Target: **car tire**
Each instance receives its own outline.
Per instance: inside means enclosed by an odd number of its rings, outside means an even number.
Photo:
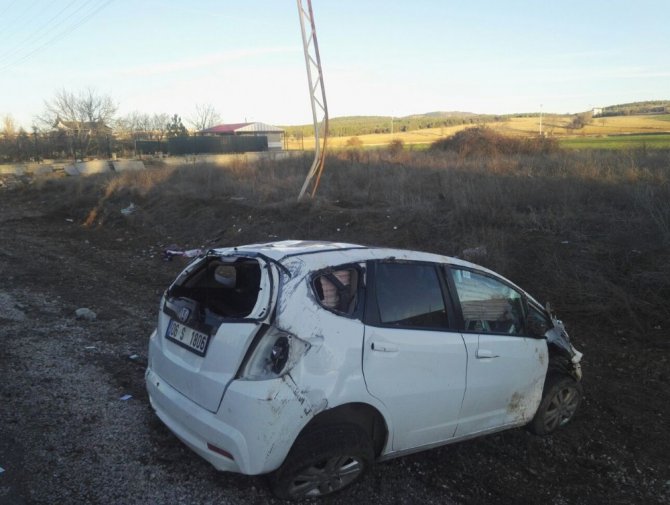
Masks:
[[[371,440],[365,430],[354,424],[337,425],[320,427],[301,435],[289,453],[281,467],[270,476],[270,485],[274,494],[281,499],[294,500],[326,495],[338,491],[360,479],[372,467],[374,456]]]
[[[549,434],[571,421],[579,407],[582,397],[582,385],[572,377],[562,374],[552,374],[546,378],[542,399],[534,418],[528,426],[531,432],[541,436]]]

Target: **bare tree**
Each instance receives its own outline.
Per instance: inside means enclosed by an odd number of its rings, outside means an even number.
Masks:
[[[17,126],[12,114],[8,114],[3,117],[2,123],[2,133],[5,139],[12,139],[16,134]]]
[[[196,131],[200,131],[211,127],[221,123],[221,117],[212,104],[197,104],[195,108],[195,113],[187,120],[189,124],[191,124]]]
[[[142,132],[141,121],[142,114],[136,111],[134,111],[118,119],[115,123],[114,129],[117,134],[118,135],[123,138],[129,138],[136,139],[140,138]]]
[[[119,119],[116,123],[116,130],[120,135],[137,140],[153,140],[160,141],[164,138],[171,119],[168,113],[158,113],[150,114],[134,111]]]
[[[167,131],[170,118],[169,114],[165,113],[154,113],[149,120],[150,128],[152,132],[152,137],[150,138],[160,141],[165,137]]]
[[[52,129],[60,129],[65,131],[70,141],[70,151],[73,156],[82,158],[87,155],[90,149],[92,140],[96,140],[99,148],[108,148],[111,131],[110,125],[112,124],[117,108],[110,96],[98,93],[93,89],[89,88],[78,92],[72,92],[62,89],[56,93],[52,101],[45,101],[45,113],[37,118],[42,123]]]

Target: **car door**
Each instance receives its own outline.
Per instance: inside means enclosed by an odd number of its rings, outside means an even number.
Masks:
[[[467,351],[467,385],[456,435],[460,437],[505,426],[524,424],[531,420],[540,402],[548,359],[547,345],[544,339],[527,336],[525,332],[524,301],[523,294],[500,279],[484,272],[451,266],[448,275],[452,293],[456,295],[457,302],[456,306]]]
[[[466,351],[462,335],[450,326],[455,314],[445,299],[446,285],[437,266],[429,263],[397,262],[385,261],[370,263],[365,319],[363,366],[365,380],[368,391],[386,406],[393,438],[392,449],[398,451],[443,441],[454,436],[465,389]]]

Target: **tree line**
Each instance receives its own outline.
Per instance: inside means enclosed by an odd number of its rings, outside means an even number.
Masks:
[[[602,117],[623,116],[645,114],[670,114],[670,101],[666,100],[659,100],[657,101],[646,101],[621,104],[604,107],[598,116]]]
[[[0,133],[0,162],[14,162],[37,161],[44,159],[83,159],[90,156],[111,157],[113,153],[124,155],[135,151],[135,142],[139,140],[160,141],[170,137],[189,136],[189,131],[178,114],[157,113],[151,114],[135,111],[121,117],[117,116],[118,106],[110,96],[89,88],[77,92],[61,89],[50,99],[45,101],[42,113],[36,116],[29,132],[18,126],[10,113],[2,118]],[[194,113],[185,120],[196,132],[221,123],[221,116],[211,104],[196,104]]]
[[[440,113],[430,113],[426,114],[401,117],[381,116],[352,116],[329,119],[329,135],[338,137],[343,136],[353,136],[371,134],[384,134],[453,126],[465,124],[482,124],[497,121],[505,121],[507,117],[498,115],[486,115],[462,113],[458,114]],[[309,136],[313,135],[313,125],[300,125],[284,127],[287,135],[296,137]]]

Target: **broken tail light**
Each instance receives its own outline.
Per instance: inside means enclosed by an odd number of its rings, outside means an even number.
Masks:
[[[266,380],[278,378],[290,371],[310,347],[308,343],[289,333],[275,328],[270,328],[259,340],[244,364],[239,378],[243,380]]]

